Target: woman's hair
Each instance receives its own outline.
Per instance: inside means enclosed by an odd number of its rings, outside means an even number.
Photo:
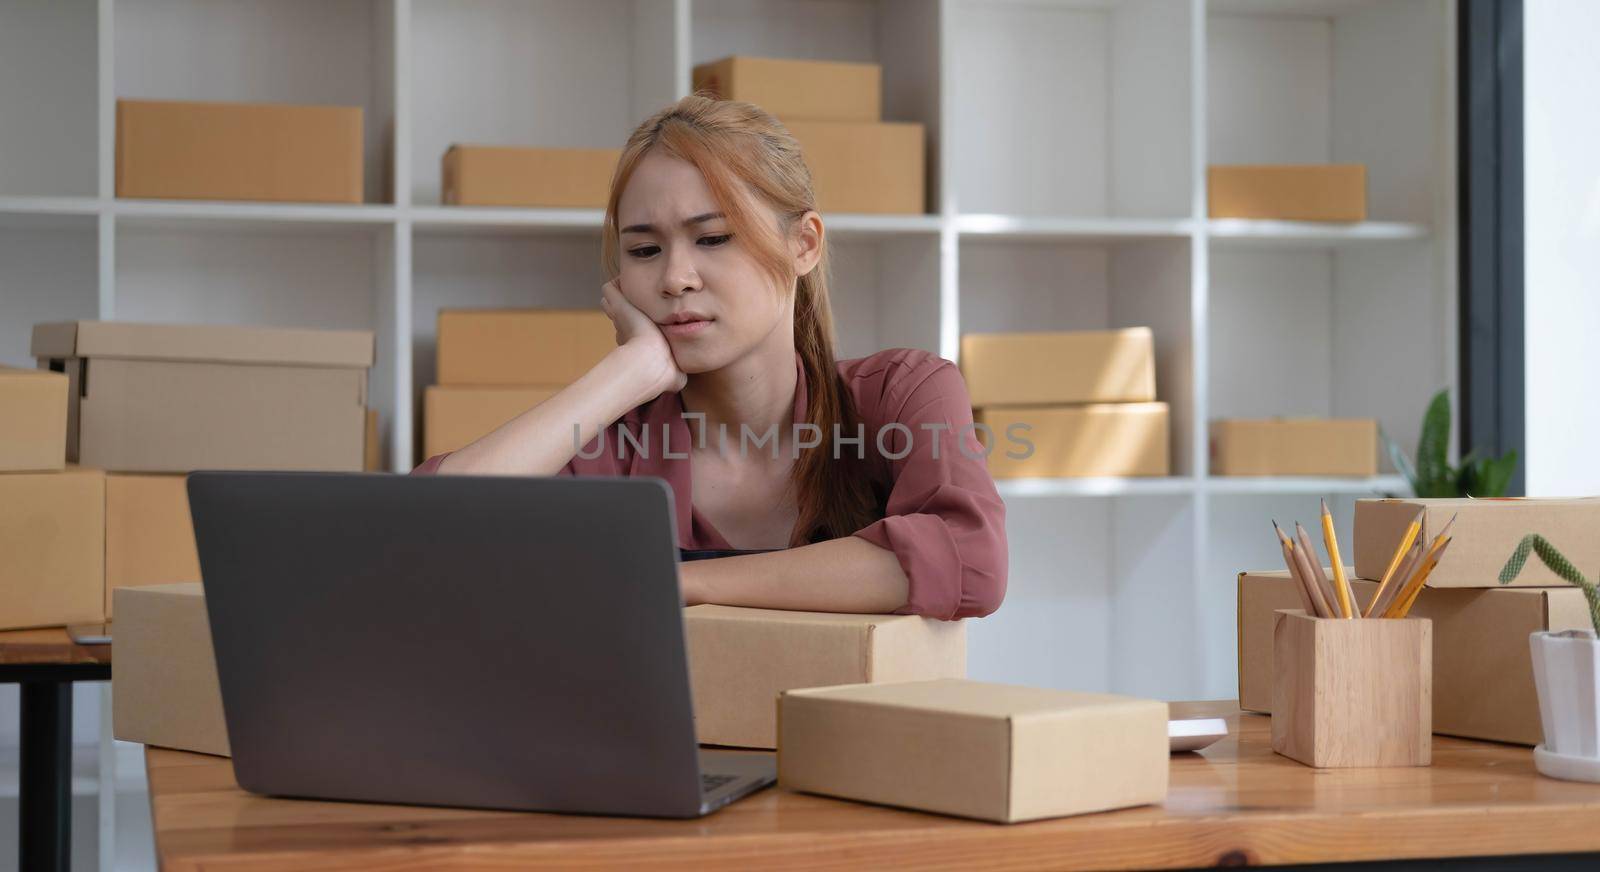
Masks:
[[[618,203],[622,192],[641,159],[652,150],[693,164],[702,174],[732,233],[778,286],[794,291],[794,337],[808,386],[807,420],[821,428],[822,442],[797,458],[789,480],[800,510],[791,545],[846,536],[877,519],[880,510],[868,476],[858,473],[854,451],[835,459],[832,448],[835,423],[843,435],[855,435],[858,417],[835,363],[833,321],[829,296],[829,260],[826,243],[816,267],[796,280],[787,241],[797,219],[816,208],[811,177],[796,140],[773,116],[753,104],[692,94],[646,119],[630,136],[618,161],[606,209],[602,248],[603,267],[609,279],[620,274]],[[778,214],[776,225],[759,209],[763,202]]]

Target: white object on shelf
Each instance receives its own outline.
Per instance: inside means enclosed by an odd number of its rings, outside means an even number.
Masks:
[[[1561,779],[1600,782],[1600,641],[1593,630],[1551,631],[1530,633],[1530,644],[1536,687],[1545,742],[1535,750],[1535,765],[1542,774]]]

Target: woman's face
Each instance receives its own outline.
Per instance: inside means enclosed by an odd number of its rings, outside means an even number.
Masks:
[[[716,370],[745,355],[781,327],[793,324],[792,297],[760,269],[743,240],[734,238],[701,173],[689,162],[651,151],[641,159],[619,199],[620,287],[626,299],[662,328],[680,369],[688,374]],[[771,208],[760,204],[772,222],[778,220]],[[694,319],[682,324],[673,323],[682,318]]]

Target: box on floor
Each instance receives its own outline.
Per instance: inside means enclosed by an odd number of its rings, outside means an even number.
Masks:
[[[118,100],[116,110],[116,189],[117,197],[359,203],[363,200],[363,124],[361,107],[132,100]]]
[[[986,463],[993,478],[1107,476],[1164,476],[1170,472],[1169,411],[1166,403],[1122,403],[1067,406],[1002,406],[975,410],[975,421],[990,428],[992,435]]]
[[[1366,220],[1366,167],[1360,164],[1328,164],[1324,165],[1215,165],[1208,167],[1207,179],[1210,218],[1355,222]]]
[[[780,698],[779,782],[790,789],[1001,822],[1017,822],[1163,802],[1169,778],[1168,706],[1162,701],[958,680],[936,680],[790,690]]]
[[[64,374],[40,370],[20,369],[0,366],[0,472],[35,471],[59,471],[65,467],[68,398],[68,379]]]
[[[1499,587],[1498,575],[1526,533],[1541,533],[1578,567],[1588,569],[1600,564],[1600,498],[1560,499],[1489,498],[1442,499],[1363,499],[1356,502],[1353,534],[1355,573],[1363,577],[1381,577],[1411,521],[1422,511],[1421,539],[1428,541],[1455,517],[1451,544],[1427,578],[1428,588]],[[1531,559],[1511,585],[1520,587],[1565,586],[1565,582],[1539,560]]]
[[[172,325],[85,321],[34,325],[31,352],[50,368],[64,371],[69,377],[67,459],[100,469],[147,472],[185,472],[198,468],[360,471],[363,465],[368,369],[373,361],[373,334],[369,331],[294,330],[212,325]]]
[[[434,385],[427,387],[424,394],[424,416],[423,457],[427,458],[467,445],[549,398],[561,389],[554,387],[471,387]]]
[[[1377,422],[1373,419],[1274,418],[1270,419],[1222,419],[1212,422],[1210,436],[1212,474],[1232,476],[1372,476],[1377,474]]]
[[[0,578],[0,630],[101,622],[105,613],[106,474],[98,470],[70,466],[61,471],[0,473]]]
[[[1423,589],[1409,614],[1431,620],[1433,627],[1432,729],[1435,733],[1487,740],[1533,745],[1543,739],[1528,636],[1536,631],[1590,628],[1587,606],[1582,590],[1567,586],[1556,588]],[[1277,609],[1303,609],[1295,582],[1284,571],[1240,573],[1238,584],[1238,664],[1240,705],[1244,710],[1271,713],[1273,685],[1273,620]],[[1352,583],[1360,603],[1369,602],[1377,583],[1358,579]]]
[[[812,613],[702,605],[685,609],[684,618],[697,736],[702,744],[774,749],[777,743],[776,704],[779,692],[800,687],[964,677],[966,666],[965,624],[913,616]]]
[[[437,324],[436,383],[447,386],[564,386],[580,378],[616,347],[615,326],[599,309],[444,309],[439,312]]]
[[[881,120],[881,94],[882,68],[878,64],[754,57],[735,55],[693,67],[693,89],[709,91],[719,99],[754,103],[786,123],[793,120],[816,120],[873,122]]]
[[[966,334],[961,337],[960,366],[973,407],[1091,403],[1153,402],[1156,398],[1153,332],[1147,326],[1112,330]]]
[[[450,147],[441,160],[441,201],[448,205],[566,208],[604,208],[607,204],[613,177],[621,153],[621,149],[570,149],[468,145],[457,144]]]
[[[117,739],[188,751],[227,756],[230,750],[203,591],[199,583],[120,588],[115,593],[117,617],[114,628],[116,665],[113,674],[113,733]]]

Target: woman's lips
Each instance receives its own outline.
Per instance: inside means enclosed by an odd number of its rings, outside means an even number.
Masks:
[[[710,325],[711,319],[660,325],[664,334],[670,337],[683,337],[695,335]]]

